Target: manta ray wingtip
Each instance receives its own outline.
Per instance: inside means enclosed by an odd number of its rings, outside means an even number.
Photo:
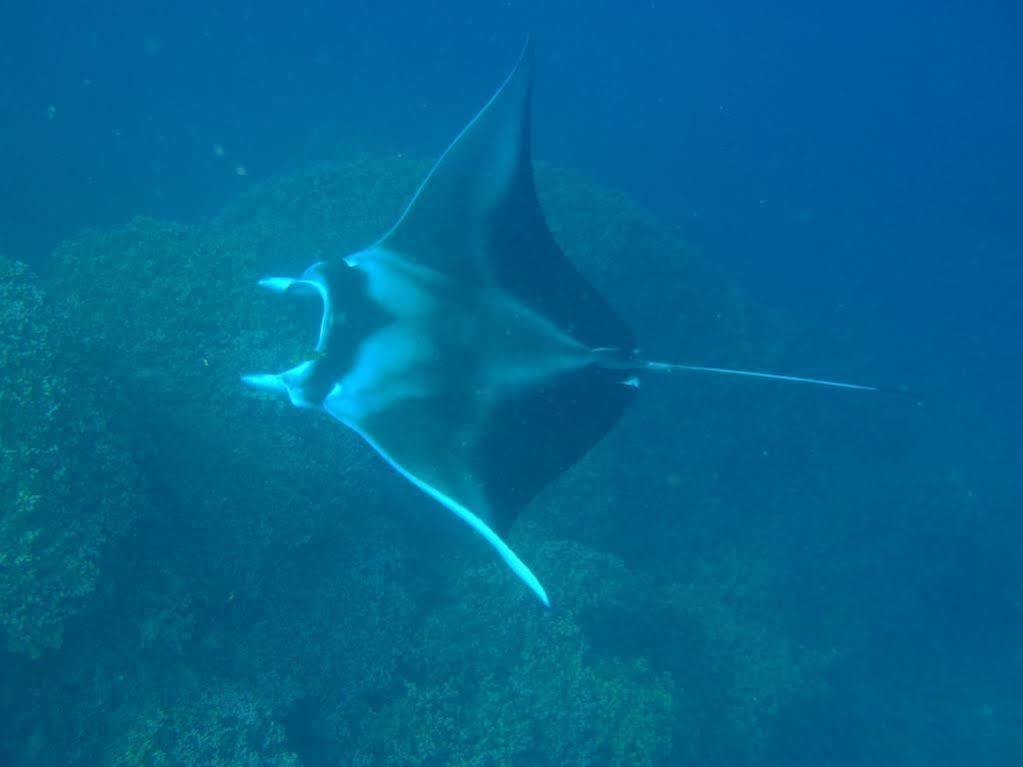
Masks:
[[[545,592],[541,587],[537,595],[544,607],[549,609],[551,606],[550,600]]]
[[[537,578],[527,566],[523,563],[505,546],[505,551],[501,551],[502,556],[509,565],[513,571],[527,586],[536,596],[546,608],[551,608],[551,603],[545,590]]]

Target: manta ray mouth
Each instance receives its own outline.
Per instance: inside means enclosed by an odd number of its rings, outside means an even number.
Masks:
[[[321,275],[316,271],[317,264],[306,271],[301,278],[269,277],[259,280],[259,286],[276,293],[293,293],[297,295],[314,295],[320,297],[322,304],[318,307],[299,301],[294,310],[301,315],[299,324],[305,328],[310,324],[308,320],[318,317],[319,328],[315,345],[311,353],[305,352],[301,354],[302,362],[280,374],[253,374],[242,376],[242,381],[253,388],[287,394],[294,405],[300,407],[313,407],[321,405],[327,394],[327,389],[318,379],[317,370],[326,356],[326,339],[329,329],[331,310],[329,293]],[[308,350],[309,344],[304,343],[301,349]]]
[[[278,293],[292,293],[298,295],[315,295],[320,297],[321,301],[319,316],[319,329],[314,350],[315,356],[319,357],[324,354],[325,343],[332,310],[328,289],[322,277],[317,271],[318,263],[306,270],[301,278],[268,277],[260,280],[258,284],[265,289]]]

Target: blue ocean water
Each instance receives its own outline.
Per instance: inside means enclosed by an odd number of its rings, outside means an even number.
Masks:
[[[32,573],[58,573],[39,605],[61,600],[59,636],[29,651],[15,639],[41,613],[13,608],[26,593],[15,545],[0,558],[5,632],[0,758],[11,764],[1015,764],[1023,757],[1023,564],[1021,494],[1023,227],[1017,208],[1023,167],[1022,14],[1012,2],[820,4],[799,0],[779,7],[747,2],[600,2],[300,3],[40,3],[8,8],[0,32],[0,256],[25,263],[42,293],[36,313],[75,290],[76,338],[62,320],[31,344],[52,344],[37,370],[93,365],[122,383],[112,398],[90,373],[81,384],[132,466],[132,519],[88,523],[68,551],[101,553],[57,566],[34,548]],[[217,335],[197,311],[194,334],[174,320],[189,385],[165,391],[154,339],[89,343],[126,326],[109,295],[90,309],[90,287],[125,284],[148,268],[173,307],[207,299],[201,286],[228,284],[232,273],[209,255],[248,248],[256,264],[303,265],[347,238],[333,222],[374,208],[372,178],[401,194],[505,77],[528,33],[535,39],[534,151],[552,202],[569,220],[573,188],[621,219],[607,237],[678,240],[679,251],[607,247],[615,263],[582,264],[656,358],[847,380],[912,391],[913,397],[876,397],[703,378],[652,382],[606,446],[524,517],[521,543],[550,573],[544,585],[578,607],[540,619],[483,551],[407,498],[372,458],[352,447],[358,490],[331,486],[332,503],[409,508],[378,531],[357,515],[290,517],[319,498],[320,457],[305,457],[290,436],[328,450],[335,432],[276,411],[265,431],[292,429],[274,445],[295,492],[274,497],[274,513],[232,507],[255,464],[211,442],[208,456],[153,453],[152,443],[180,440],[213,414],[185,410],[206,397],[200,372],[226,358],[236,324]],[[73,470],[40,457],[61,451],[94,469],[101,459],[58,430],[40,450],[4,467],[6,542],[79,516],[38,513],[14,478],[30,469],[74,477]],[[29,444],[29,429],[9,414],[38,395],[12,384],[3,403],[5,451]],[[166,282],[160,264],[180,247],[195,258],[187,291]],[[110,468],[72,479],[100,489],[92,509],[109,503]],[[313,200],[336,218],[287,211],[288,200]],[[539,646],[565,674],[544,689]],[[130,319],[160,325],[166,306],[152,301]],[[225,304],[249,290],[241,274]],[[194,743],[218,742],[217,762]],[[10,289],[8,306],[36,306]],[[498,632],[501,652],[478,652]],[[459,552],[448,570],[436,549]]]

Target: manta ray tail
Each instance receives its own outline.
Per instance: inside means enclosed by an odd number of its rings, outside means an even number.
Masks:
[[[771,380],[811,384],[847,389],[879,392],[883,390],[878,387],[829,380],[772,373],[704,366],[669,363],[654,361],[645,361],[641,369],[648,370],[672,372],[676,371],[689,372],[701,372],[741,376]]]
[[[698,372],[739,376],[770,380],[810,384],[846,389],[880,392],[888,391],[878,387],[823,379],[766,372],[697,365],[661,362],[632,357],[618,349],[608,348],[597,348],[592,350],[597,358],[598,363],[601,367],[631,371],[688,372]],[[634,385],[634,379],[629,379],[629,385]]]

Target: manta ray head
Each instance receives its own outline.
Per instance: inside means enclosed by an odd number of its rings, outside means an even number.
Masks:
[[[632,330],[559,248],[542,212],[533,179],[530,146],[531,46],[527,43],[517,65],[501,87],[442,154],[395,225],[370,247],[346,257],[337,256],[312,265],[299,278],[265,278],[259,284],[276,293],[320,296],[322,311],[315,355],[283,373],[245,376],[243,381],[257,388],[286,394],[297,407],[321,409],[360,435],[394,470],[477,532],[545,606],[551,604],[540,582],[502,538],[522,510],[544,488],[572,466],[618,422],[645,371],[693,371],[870,390],[874,387],[752,371],[648,361],[636,355]]]
[[[375,327],[384,324],[385,318],[372,310],[372,304],[367,295],[365,276],[352,268],[348,258],[314,263],[297,278],[281,277],[267,277],[259,281],[260,286],[275,293],[319,298],[322,306],[317,342],[312,358],[278,374],[251,374],[242,377],[243,382],[257,389],[286,394],[295,407],[320,408],[350,366],[359,342],[370,327],[355,327],[351,318],[358,317],[362,326],[371,323]]]

